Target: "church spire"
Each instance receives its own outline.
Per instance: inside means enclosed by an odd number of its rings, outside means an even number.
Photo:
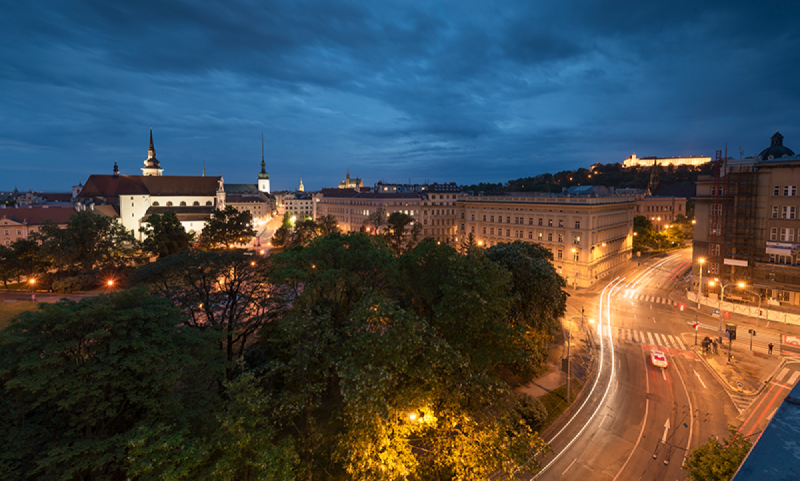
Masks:
[[[205,177],[206,175],[206,169],[205,162],[203,162],[203,172],[202,176]]]
[[[658,161],[659,160],[655,159],[652,169],[649,183],[648,188],[648,194],[653,196],[659,184],[658,165]]]
[[[148,158],[144,162],[145,167],[142,168],[142,172],[144,176],[161,176],[163,171],[160,167],[160,163],[157,159],[153,141],[152,125],[150,128],[150,143],[148,151]]]
[[[113,175],[114,177],[118,177],[119,175],[119,171],[117,163],[117,161],[115,158],[113,170]]]
[[[149,151],[152,151],[153,153],[153,157],[155,154],[155,150],[153,140],[152,125],[150,128],[150,142]]]
[[[266,174],[265,166],[264,149],[264,140],[263,131],[262,134],[262,153],[261,170],[261,174]]]

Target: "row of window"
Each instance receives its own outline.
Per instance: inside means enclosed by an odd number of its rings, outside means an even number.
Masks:
[[[783,186],[783,196],[797,196],[797,186]],[[781,186],[773,186],[773,196],[781,196]]]
[[[776,219],[780,218],[783,219],[796,219],[796,206],[780,206],[774,205],[772,207],[771,218]]]
[[[525,217],[514,217],[513,224],[521,225],[525,224]],[[554,227],[553,219],[547,219],[547,227]],[[564,228],[564,219],[558,219],[558,227]],[[488,222],[495,222],[495,215],[488,215]],[[497,215],[497,223],[503,223],[503,215]],[[544,226],[544,218],[538,218],[538,226]],[[506,216],[506,223],[512,224],[512,216]],[[580,220],[575,220],[575,229],[580,229]],[[534,218],[528,218],[528,225],[533,226],[534,224]],[[482,221],[487,223],[487,215],[482,215]],[[475,221],[475,215],[471,213],[471,221]],[[464,214],[462,212],[462,219],[464,218]]]
[[[794,257],[796,256],[786,256],[782,255],[770,254],[769,257],[769,263],[775,264],[786,265],[800,265],[800,256]]]
[[[152,203],[152,206],[157,207],[161,205],[158,203],[160,202],[156,201]],[[166,204],[167,207],[171,207],[173,206],[173,202],[169,201]],[[194,201],[192,206],[200,206],[200,204],[198,201]],[[181,201],[179,205],[182,206],[187,206],[187,204],[185,201]],[[207,201],[205,205],[208,206],[212,206],[212,202],[211,201]]]
[[[487,228],[488,230],[488,235],[495,236],[495,228],[491,227],[482,227],[482,234],[487,236]],[[577,246],[581,245],[581,236],[573,233],[573,244]],[[520,230],[514,230],[514,238],[524,239],[524,231]],[[558,243],[564,243],[564,233],[557,233],[556,238]],[[544,241],[544,232],[538,232],[535,239],[539,241]],[[554,233],[550,232],[547,235],[547,242],[553,242],[554,237]],[[529,240],[534,240],[534,231],[528,231],[527,234]],[[497,236],[503,236],[503,228],[497,228]],[[511,237],[511,229],[505,229],[505,237]],[[471,232],[475,234],[475,226],[471,226]],[[461,227],[462,232],[466,229],[463,223]]]
[[[794,242],[794,228],[780,228],[773,227],[770,231],[770,241],[776,241],[778,240],[788,242]]]
[[[10,234],[10,230],[8,229],[4,229],[4,234],[5,236],[9,236]],[[16,234],[17,236],[21,236],[22,235],[22,231],[21,229],[17,229]]]

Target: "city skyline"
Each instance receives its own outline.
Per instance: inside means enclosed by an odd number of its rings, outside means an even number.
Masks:
[[[370,186],[382,178],[390,182],[495,182],[619,161],[634,153],[640,156],[712,155],[727,144],[730,156],[753,156],[769,145],[769,136],[780,129],[789,148],[799,148],[800,130],[790,116],[800,102],[794,83],[800,39],[791,33],[799,9],[790,3],[762,6],[619,2],[610,7],[575,1],[553,6],[456,4],[384,2],[380,4],[269,2],[256,7],[237,3],[205,7],[166,2],[106,5],[83,2],[68,5],[4,5],[0,80],[4,93],[0,190],[64,190],[93,174],[112,173],[115,157],[123,174],[139,175],[146,155],[150,125],[165,175],[180,175],[223,174],[227,183],[254,182],[260,167],[262,130],[268,171],[275,190],[294,190],[302,178],[308,191],[337,185],[348,169]]]

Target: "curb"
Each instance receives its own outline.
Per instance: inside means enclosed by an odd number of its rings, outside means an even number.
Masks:
[[[745,391],[740,392],[735,387],[730,385],[727,381],[722,378],[716,370],[712,367],[710,365],[701,352],[697,352],[696,347],[693,346],[692,350],[723,387],[728,393],[744,396],[755,397],[761,394],[765,388],[774,377],[779,370],[785,365],[786,359],[781,355],[782,360],[769,376],[766,381],[762,383],[760,387],[755,392]]]

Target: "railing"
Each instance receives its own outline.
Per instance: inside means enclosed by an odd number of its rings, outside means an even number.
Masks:
[[[721,311],[728,311],[732,313],[777,322],[781,322],[792,325],[800,325],[800,315],[767,309],[749,306],[722,301],[722,302],[703,296],[700,301],[701,305],[705,305],[713,308],[717,308]],[[697,303],[697,293],[691,291],[687,293],[687,299],[691,302]]]

